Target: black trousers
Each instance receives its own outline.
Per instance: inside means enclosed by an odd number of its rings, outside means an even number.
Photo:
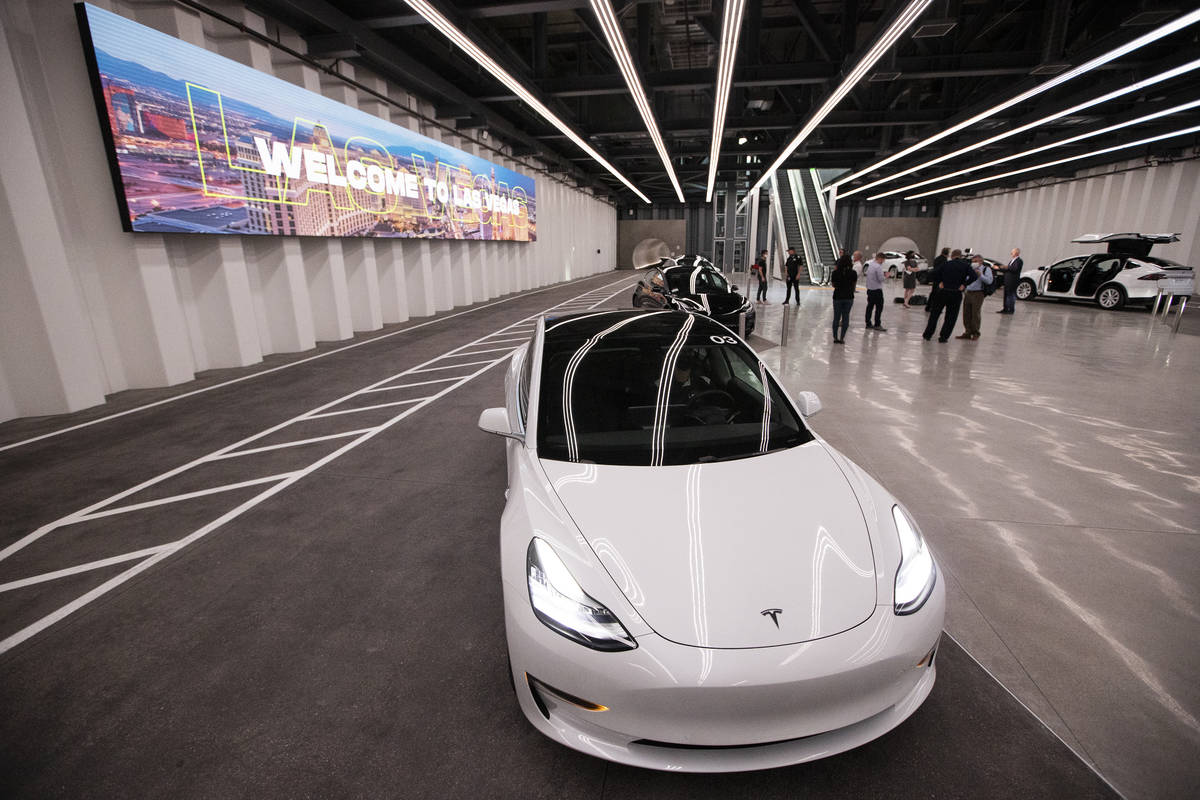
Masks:
[[[930,340],[937,326],[939,317],[944,309],[946,314],[939,336],[940,341],[945,341],[949,339],[957,321],[962,300],[962,292],[946,289],[933,289],[929,303],[929,318],[923,335],[926,340]]]
[[[1006,281],[1004,285],[1003,310],[1012,314],[1015,311],[1017,282],[1014,281],[1011,285]]]
[[[786,280],[787,286],[787,292],[784,303],[786,304],[790,299],[792,294],[793,288],[795,289],[796,303],[800,304],[800,295],[799,291],[800,285],[798,277],[794,276],[788,276]]]
[[[867,299],[865,318],[865,323],[867,327],[880,327],[881,323],[881,317],[884,304],[883,289],[868,289],[866,293]],[[872,311],[874,311],[874,320],[872,323]]]

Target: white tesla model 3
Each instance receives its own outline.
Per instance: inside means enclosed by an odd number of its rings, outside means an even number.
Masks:
[[[506,407],[486,409],[478,421],[481,429],[507,437],[508,493],[501,524],[501,570],[511,670],[520,707],[536,729],[572,748],[610,760],[657,769],[714,772],[766,768],[820,758],[861,745],[896,727],[924,701],[936,680],[935,654],[944,618],[944,588],[934,559],[912,517],[883,487],[809,429],[804,419],[820,409],[816,395],[804,391],[795,405],[751,349],[724,327],[707,317],[677,311],[621,310],[545,318],[513,358],[506,381]]]

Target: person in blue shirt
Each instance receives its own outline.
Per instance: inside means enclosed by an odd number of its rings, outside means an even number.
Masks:
[[[943,264],[935,267],[931,270],[930,283],[933,288],[929,304],[929,320],[922,337],[927,341],[931,340],[943,309],[947,313],[939,335],[939,342],[946,343],[956,324],[962,300],[962,292],[976,277],[970,265],[963,259],[961,250],[956,249],[951,252],[951,258]]]
[[[979,254],[972,255],[971,266],[974,279],[966,287],[963,297],[963,309],[964,331],[957,339],[977,340],[980,336],[982,309],[983,302],[989,292],[988,287],[992,286],[994,278],[992,271]]]

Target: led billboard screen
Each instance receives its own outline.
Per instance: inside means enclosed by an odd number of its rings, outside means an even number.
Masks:
[[[534,179],[82,2],[77,9],[125,229],[140,232],[319,236],[331,237],[405,237],[531,241],[537,239]]]

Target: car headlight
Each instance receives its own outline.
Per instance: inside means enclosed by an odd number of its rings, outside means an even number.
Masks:
[[[531,540],[527,552],[527,578],[530,600],[534,613],[541,622],[565,637],[593,649],[604,651],[622,651],[637,648],[636,642],[610,610],[583,591],[551,546],[542,539],[536,537]]]
[[[936,581],[937,569],[932,556],[916,524],[900,505],[894,505],[892,511],[901,547],[901,562],[896,574],[895,585],[894,610],[897,615],[913,614],[922,607],[932,592]]]

